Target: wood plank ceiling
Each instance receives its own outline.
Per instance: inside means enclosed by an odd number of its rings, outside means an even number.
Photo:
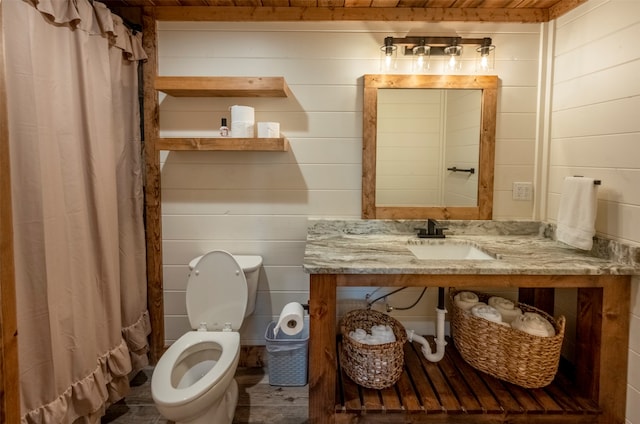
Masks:
[[[156,8],[156,17],[161,20],[230,21],[321,21],[344,20],[377,21],[475,21],[498,22],[546,22],[556,18],[588,0],[100,0],[112,9],[149,6]]]

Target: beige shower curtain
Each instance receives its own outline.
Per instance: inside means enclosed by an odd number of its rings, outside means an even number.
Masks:
[[[14,238],[22,423],[97,423],[107,405],[122,398],[128,391],[129,377],[147,363],[147,338],[150,328],[146,304],[145,257],[137,69],[139,60],[144,58],[140,34],[133,34],[102,3],[85,0],[1,0],[6,60],[6,77],[14,225]]]

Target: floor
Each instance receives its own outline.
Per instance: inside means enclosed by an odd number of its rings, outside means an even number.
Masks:
[[[300,387],[278,387],[269,385],[268,370],[261,368],[238,368],[236,375],[240,393],[234,423],[304,424],[308,423],[308,386]],[[171,423],[158,413],[151,398],[150,385],[153,369],[149,367],[140,372],[131,383],[132,387],[130,395],[108,408],[101,424],[160,424]]]

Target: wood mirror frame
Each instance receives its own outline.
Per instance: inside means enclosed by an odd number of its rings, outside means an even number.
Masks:
[[[422,75],[364,75],[362,186],[362,219],[472,219],[481,220],[492,219],[496,116],[497,112],[497,96],[498,76]],[[449,207],[445,206],[421,207],[396,207],[390,206],[376,207],[376,155],[377,133],[377,104],[378,90],[382,88],[470,89],[482,89],[481,102],[481,118],[479,154],[478,205],[471,207]]]

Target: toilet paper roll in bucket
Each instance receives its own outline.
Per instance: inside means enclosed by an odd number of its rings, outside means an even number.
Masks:
[[[294,335],[298,334],[303,330],[304,324],[304,310],[302,304],[295,302],[291,302],[284,307],[274,328],[274,336],[275,338],[280,330],[287,335]]]
[[[278,122],[257,122],[257,128],[258,138],[280,138],[280,126]]]
[[[233,137],[246,138],[251,138],[255,137],[255,112],[253,107],[238,105],[230,106],[231,118],[231,131]]]

